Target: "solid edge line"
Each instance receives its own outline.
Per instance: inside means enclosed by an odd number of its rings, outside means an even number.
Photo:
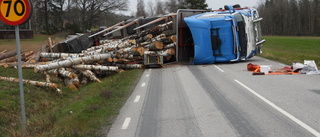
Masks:
[[[124,122],[121,128],[122,129],[124,130],[127,129],[131,120],[131,118],[129,117],[127,117]]]
[[[256,92],[239,81],[235,79],[234,80],[234,81],[241,85],[241,86],[245,88],[253,94],[265,102],[272,107],[277,110],[281,113],[289,118],[295,122],[299,125],[307,130],[311,133],[318,137],[320,137],[320,133],[300,120],[284,110],[279,107],[273,103]]]
[[[213,66],[219,70],[219,71],[224,72],[225,72],[225,71],[216,65]]]

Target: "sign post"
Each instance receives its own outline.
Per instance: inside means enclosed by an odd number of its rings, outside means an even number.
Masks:
[[[23,80],[21,62],[21,55],[20,42],[19,25],[25,23],[31,16],[32,11],[32,7],[30,1],[28,0],[0,0],[0,19],[5,23],[9,25],[15,26],[16,46],[17,50],[18,64],[18,72],[19,78],[20,96],[21,107],[22,123],[22,130],[23,136],[26,136],[26,119],[25,104],[24,97]]]

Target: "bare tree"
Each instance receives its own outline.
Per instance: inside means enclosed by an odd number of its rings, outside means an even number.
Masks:
[[[164,2],[160,1],[157,1],[155,9],[156,9],[156,10],[155,14],[158,15],[160,14],[165,15],[166,13],[165,14],[164,4],[165,6]]]
[[[145,5],[143,0],[137,0],[137,10],[136,15],[137,17],[142,16],[146,16]]]
[[[207,5],[206,0],[179,0],[179,8],[184,9],[205,9],[208,7],[208,3]]]
[[[155,15],[155,10],[154,5],[152,1],[148,1],[148,15],[151,16]]]
[[[178,2],[180,1],[174,0],[169,0],[165,2],[166,11],[169,12],[177,12],[178,8]]]
[[[117,10],[122,10],[122,11],[126,10],[127,6],[127,0],[75,0],[76,6],[76,7],[79,11],[80,15],[79,17],[82,31],[89,29],[92,27],[93,23],[98,21],[102,12],[111,12]]]

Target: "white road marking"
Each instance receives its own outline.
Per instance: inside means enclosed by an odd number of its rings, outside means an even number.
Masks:
[[[127,117],[124,122],[121,128],[122,129],[124,130],[127,129],[130,123],[131,119],[130,117]]]
[[[219,67],[215,65],[213,66],[219,70],[219,71],[224,72],[226,72],[224,70]]]
[[[311,133],[318,137],[320,137],[320,133],[311,127],[304,123],[303,122],[292,115],[279,107],[273,103],[256,92],[239,81],[235,79],[234,80],[234,81],[241,85],[241,86],[245,88],[253,94],[259,98],[272,107],[281,113],[286,116],[299,125],[307,130]]]
[[[146,83],[142,83],[141,87],[145,87]]]
[[[141,96],[139,95],[137,95],[134,101],[135,103],[139,102]]]
[[[149,74],[147,74],[146,77],[149,77]]]

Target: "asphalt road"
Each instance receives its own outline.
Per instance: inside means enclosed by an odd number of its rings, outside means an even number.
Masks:
[[[125,104],[108,134],[109,137],[222,137],[244,136],[257,137],[261,136],[280,137],[297,137],[320,136],[320,75],[264,75],[254,76],[246,70],[246,66],[250,62],[261,65],[272,65],[272,69],[282,68],[286,65],[280,63],[263,59],[264,58],[255,57],[246,62],[208,65],[179,65],[157,69],[146,69],[133,93]]]

